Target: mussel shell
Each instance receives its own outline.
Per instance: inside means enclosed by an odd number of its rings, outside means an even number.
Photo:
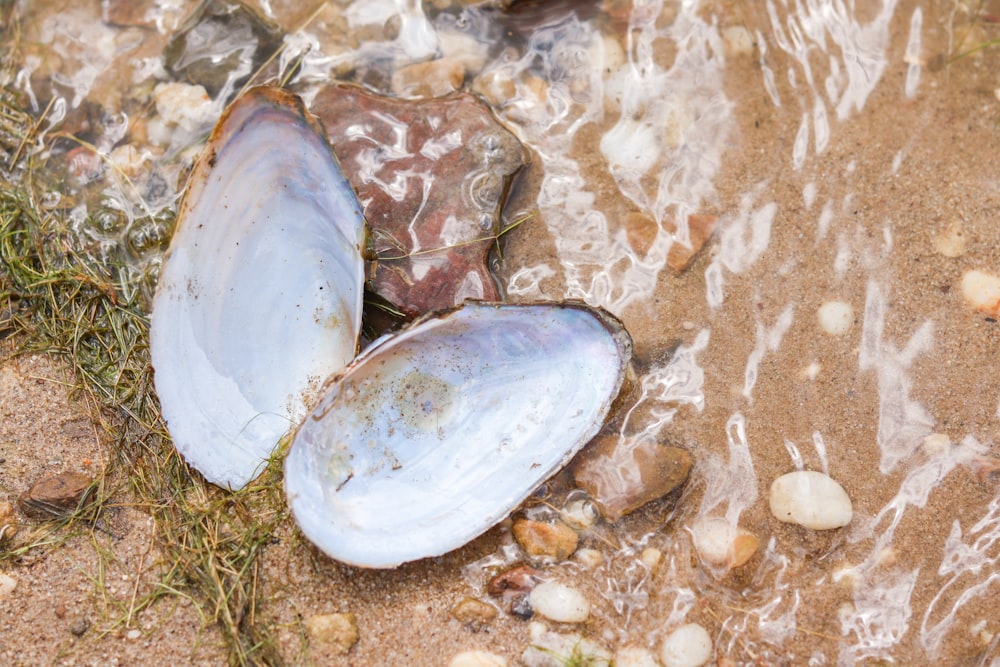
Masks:
[[[319,404],[299,428],[285,462],[285,486],[293,514],[306,536],[329,556],[352,565],[384,568],[453,550],[481,534],[519,505],[537,485],[566,463],[599,430],[622,383],[633,345],[621,323],[605,312],[579,304],[502,305],[469,302],[463,307],[426,318],[397,334],[378,340],[329,385]]]
[[[257,475],[278,442],[306,413],[304,394],[350,362],[356,354],[362,301],[364,221],[356,197],[342,174],[322,129],[295,95],[273,88],[256,88],[231,104],[217,125],[191,175],[157,287],[151,322],[151,351],[157,391],[173,442],[185,458],[210,481],[224,487],[240,488]]]

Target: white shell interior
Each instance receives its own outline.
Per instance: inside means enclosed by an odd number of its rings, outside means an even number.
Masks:
[[[334,559],[363,567],[386,567],[445,553],[466,543],[503,518],[598,432],[619,389],[631,352],[631,342],[619,323],[587,307],[550,305],[504,306],[471,303],[376,342],[332,386],[298,431],[285,462],[285,484],[293,514],[307,537]]]
[[[190,179],[174,235],[159,278],[151,322],[151,351],[157,392],[174,443],[183,456],[212,483],[237,489],[258,475],[280,438],[305,416],[304,393],[349,363],[356,353],[361,310],[363,218],[357,200],[339,168],[324,136],[303,114],[296,98],[275,89],[254,89],[235,102],[220,121]]]

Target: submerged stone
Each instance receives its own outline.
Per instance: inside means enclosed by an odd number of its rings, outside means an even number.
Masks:
[[[639,441],[614,435],[595,438],[576,458],[571,467],[576,484],[589,494],[607,519],[612,522],[648,503],[664,496],[680,486],[687,480],[693,463],[690,453],[685,449],[663,445],[651,440]]]
[[[519,140],[495,119],[488,107],[472,95],[458,94],[427,100],[401,100],[379,96],[352,85],[334,84],[320,91],[310,108],[323,122],[342,168],[356,191],[370,227],[374,254],[368,273],[374,291],[409,317],[461,304],[466,299],[498,300],[501,295],[488,268],[488,257],[501,231],[500,212],[512,177],[528,160]]]
[[[205,0],[188,17],[169,41],[164,53],[164,65],[171,74],[190,83],[203,86],[214,99],[220,92],[228,99],[281,45],[281,32],[244,4],[235,0]]]

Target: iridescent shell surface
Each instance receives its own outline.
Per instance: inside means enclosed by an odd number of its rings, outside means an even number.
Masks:
[[[221,118],[190,178],[154,299],[151,329],[151,351],[161,408],[178,451],[210,481],[224,487],[241,488],[258,474],[280,438],[306,415],[305,394],[350,362],[356,354],[362,302],[364,222],[357,199],[342,174],[322,130],[295,95],[273,88],[255,88],[236,100]]]
[[[539,484],[566,463],[599,430],[622,383],[631,354],[631,340],[620,323],[607,313],[576,304],[500,305],[470,302],[461,308],[428,317],[401,332],[376,341],[333,382],[297,432],[285,463],[285,486],[293,514],[306,536],[332,558],[354,565],[383,568],[451,551],[481,534],[518,506]]]

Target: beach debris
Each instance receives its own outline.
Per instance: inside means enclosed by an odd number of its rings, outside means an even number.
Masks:
[[[423,318],[406,329],[374,342],[332,383],[296,433],[285,461],[285,488],[293,514],[305,536],[333,558],[359,566],[385,568],[444,553],[465,544],[507,516],[543,481],[556,472],[601,428],[620,389],[631,354],[631,341],[620,322],[605,312],[573,303],[516,305],[467,302],[465,306]]]
[[[451,616],[475,632],[482,630],[494,621],[498,613],[497,609],[493,605],[468,595],[454,605],[450,611]]]
[[[475,650],[460,653],[453,657],[451,661],[448,663],[448,667],[508,667],[508,662],[505,657],[486,651]]]
[[[599,513],[592,501],[582,498],[577,498],[568,501],[563,507],[560,513],[562,521],[571,528],[576,531],[585,531],[593,527],[599,517]]]
[[[512,532],[516,541],[529,556],[539,558],[548,558],[557,561],[562,561],[568,558],[576,551],[579,539],[577,533],[571,528],[561,522],[550,523],[525,519],[518,519],[513,523]]]
[[[591,606],[584,594],[577,588],[555,581],[545,581],[534,587],[529,594],[529,601],[533,610],[540,615],[550,620],[562,623],[582,623],[589,617]]]
[[[94,480],[90,476],[74,471],[67,471],[56,475],[43,477],[34,483],[31,487],[20,499],[20,507],[26,517],[36,520],[46,520],[68,515],[80,507],[92,489]]]
[[[826,333],[835,336],[839,336],[848,332],[852,326],[854,321],[854,314],[853,309],[850,304],[842,301],[831,300],[823,303],[817,311],[817,316],[821,329]]]
[[[355,613],[331,613],[310,616],[303,621],[306,631],[311,643],[319,644],[334,653],[344,655],[359,641],[360,634]]]
[[[203,86],[214,99],[221,94],[226,101],[276,52],[282,41],[282,32],[239,0],[203,0],[191,13],[170,39],[163,54],[164,66],[171,75],[192,84]]]
[[[403,100],[383,97],[349,84],[334,84],[319,91],[310,108],[322,120],[347,176],[363,204],[375,256],[367,271],[373,290],[409,318],[454,306],[468,299],[496,301],[501,297],[488,265],[488,256],[502,231],[500,213],[512,176],[527,162],[527,155],[517,138],[497,121],[488,107],[473,95],[459,94],[428,100]]]
[[[260,472],[281,437],[306,415],[306,394],[323,380],[344,367],[356,354],[362,307],[364,223],[357,200],[339,168],[320,127],[296,96],[276,88],[255,88],[243,95],[224,112],[192,173],[178,213],[176,228],[163,264],[153,304],[150,341],[155,384],[169,431],[180,454],[211,482],[225,488],[240,489]]]
[[[730,523],[727,519],[720,517],[703,517],[694,522],[691,529],[694,546],[700,558],[711,567],[732,569],[743,565],[755,554],[760,541],[752,532]]]
[[[608,521],[612,522],[648,503],[669,494],[686,482],[693,464],[693,459],[687,450],[648,439],[637,439],[620,435],[608,435],[596,438],[586,446],[573,462],[571,469],[576,484],[590,496]]]
[[[817,471],[795,471],[781,476],[774,480],[770,488],[769,502],[771,513],[781,522],[794,523],[813,530],[825,530],[843,527],[850,523],[853,513],[851,501],[846,492],[840,484],[827,475]]]
[[[713,644],[710,636],[706,629],[697,623],[689,623],[672,630],[663,641],[660,652],[660,659],[663,667],[700,667],[711,660],[713,652]]]
[[[961,285],[962,293],[968,305],[986,316],[994,318],[1000,317],[1000,276],[977,270],[969,270],[962,274]]]

